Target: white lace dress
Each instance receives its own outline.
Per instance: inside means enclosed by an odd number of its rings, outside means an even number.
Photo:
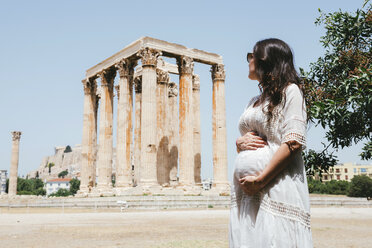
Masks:
[[[244,248],[253,247],[257,248],[276,247],[281,247],[285,248],[296,247],[302,248],[313,247],[310,223],[310,208],[308,188],[302,156],[298,153],[287,167],[271,182],[255,196],[248,196],[240,189],[239,179],[247,175],[254,175],[263,170],[282,143],[292,140],[296,141],[306,147],[306,110],[302,94],[297,85],[291,84],[285,89],[286,99],[284,107],[278,107],[271,125],[267,124],[267,118],[261,106],[253,107],[254,102],[258,99],[258,96],[252,99],[246,108],[239,121],[239,129],[242,136],[249,131],[255,131],[269,143],[266,147],[253,150],[242,151],[238,154],[235,162],[234,175],[232,187],[232,201],[230,217],[229,236],[230,248]],[[267,108],[267,101],[263,106]]]

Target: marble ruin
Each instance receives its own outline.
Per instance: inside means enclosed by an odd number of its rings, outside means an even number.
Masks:
[[[213,108],[212,112],[213,128],[213,189],[221,193],[229,192],[229,185],[227,177],[227,156],[224,82],[225,84],[225,71],[221,56],[148,37],[143,37],[86,71],[86,77],[82,81],[84,88],[84,106],[83,129],[81,152],[81,178],[80,195],[118,195],[130,192],[158,192],[168,188],[199,195],[201,188],[201,181],[200,92],[200,78],[192,72],[195,62],[211,65],[213,87]],[[114,88],[118,99],[117,116],[116,158],[113,155],[113,113]],[[116,165],[115,187],[112,186],[113,159]],[[177,65],[164,62],[162,56],[176,59]],[[170,81],[170,74],[180,75],[178,84]],[[120,82],[114,87],[114,80],[118,72]],[[136,65],[140,61],[142,65]]]
[[[9,196],[13,196],[16,195],[17,191],[17,181],[18,173],[19,153],[19,145],[21,134],[22,133],[18,131],[14,131],[13,133],[12,131],[12,149],[11,162],[9,178],[9,185],[8,192]]]

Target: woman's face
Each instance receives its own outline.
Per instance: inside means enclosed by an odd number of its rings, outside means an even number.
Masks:
[[[249,73],[248,78],[252,80],[258,80],[257,73],[256,75],[255,68],[255,60],[254,56],[250,59],[249,64]]]

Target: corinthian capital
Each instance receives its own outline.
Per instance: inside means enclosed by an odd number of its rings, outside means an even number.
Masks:
[[[225,74],[224,65],[222,64],[215,64],[217,65],[213,65],[211,70],[212,74],[212,79],[213,81],[217,80],[224,81],[225,79]]]
[[[94,95],[96,92],[96,83],[95,78],[90,78],[92,79],[83,79],[82,82],[84,89],[84,94],[87,95]]]
[[[168,85],[168,97],[176,97],[178,95],[178,91],[177,86],[174,82],[170,82]]]
[[[113,87],[114,80],[116,75],[116,71],[115,68],[111,68],[104,70],[100,72],[99,71],[99,76],[101,80],[101,86],[104,87]]]
[[[20,140],[21,132],[19,131],[13,131],[12,133],[11,131],[12,137],[12,139],[13,141]]]
[[[157,50],[150,48],[146,47],[138,52],[137,55],[138,56],[140,57],[142,62],[142,66],[157,66],[157,60],[158,58],[162,53]]]
[[[169,79],[169,73],[163,70],[158,69],[156,70],[157,74],[157,82],[161,84],[164,84],[168,83]]]
[[[133,76],[134,71],[134,67],[137,65],[137,61],[135,61],[127,59],[122,59],[122,60],[115,65],[115,66],[119,73],[120,77],[126,77]]]
[[[182,74],[191,74],[193,73],[194,63],[192,58],[186,56],[182,56],[178,59],[177,60],[178,67],[179,69],[179,73]]]

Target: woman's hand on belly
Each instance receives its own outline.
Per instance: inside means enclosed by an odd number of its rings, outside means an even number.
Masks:
[[[250,132],[248,132],[244,135],[240,137],[236,140],[236,144],[237,150],[238,153],[245,150],[256,150],[265,146],[266,145],[268,145],[267,141],[260,137],[256,132],[252,131]]]
[[[264,186],[261,182],[257,181],[258,176],[246,176],[240,179],[239,180],[240,186],[245,193],[250,196],[252,196],[259,192]]]

